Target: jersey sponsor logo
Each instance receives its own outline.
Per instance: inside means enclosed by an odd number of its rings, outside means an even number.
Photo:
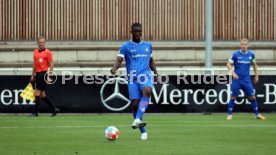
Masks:
[[[39,61],[41,64],[43,62],[43,58],[40,58]]]
[[[143,57],[147,57],[149,55],[145,54],[134,54],[136,55],[131,55],[132,58]]]
[[[130,50],[130,52],[136,52],[138,50]]]
[[[147,48],[144,50],[147,52],[150,50]]]
[[[252,62],[248,61],[242,60],[244,61],[238,61],[238,63],[243,64],[250,64]]]
[[[127,108],[130,104],[130,103],[129,99],[120,92],[120,85],[122,84],[126,84],[128,83],[126,79],[117,77],[118,78],[112,78],[107,80],[102,86],[100,92],[101,100],[103,105],[108,109],[112,111],[121,111]],[[120,99],[120,102],[124,102],[124,105],[121,107],[115,107],[109,104],[109,101],[115,100],[119,99]],[[108,83],[110,85],[111,83],[115,85],[114,86],[113,93],[109,95],[105,95],[105,90],[109,89],[107,87]]]

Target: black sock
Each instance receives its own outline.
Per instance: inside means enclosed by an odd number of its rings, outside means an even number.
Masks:
[[[45,98],[43,98],[43,99],[48,106],[53,110],[54,113],[55,109],[55,108],[51,101],[49,97],[45,96]]]
[[[38,115],[40,102],[40,97],[39,96],[35,96],[35,105],[34,114]]]

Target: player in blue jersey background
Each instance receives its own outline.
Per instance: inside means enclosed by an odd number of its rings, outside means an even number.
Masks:
[[[122,45],[115,61],[114,65],[111,70],[111,74],[115,75],[121,64],[124,58],[125,60],[128,79],[128,87],[129,95],[133,108],[133,114],[134,120],[132,124],[133,129],[139,128],[141,133],[141,140],[147,140],[147,133],[145,129],[146,124],[142,119],[145,112],[147,108],[149,103],[153,85],[152,76],[151,72],[153,71],[156,76],[158,81],[158,73],[156,69],[156,66],[152,57],[152,47],[151,43],[141,40],[142,32],[142,25],[139,23],[133,23],[131,27],[132,40],[127,41],[126,43]]]
[[[250,68],[251,64],[253,65],[253,69],[255,74],[254,83],[256,83],[259,81],[259,77],[257,65],[254,53],[252,51],[248,50],[249,44],[249,43],[248,39],[244,38],[245,39],[241,39],[240,44],[241,49],[234,52],[230,59],[228,60],[227,65],[228,70],[229,70],[233,77],[231,85],[231,98],[228,105],[228,113],[227,120],[232,120],[232,114],[235,100],[236,100],[239,94],[240,89],[244,90],[245,95],[249,100],[253,109],[253,111],[257,119],[258,119],[262,120],[267,119],[259,113],[258,108],[258,104],[256,100],[254,89],[251,82],[250,77]],[[232,65],[234,65],[234,69],[233,70]]]

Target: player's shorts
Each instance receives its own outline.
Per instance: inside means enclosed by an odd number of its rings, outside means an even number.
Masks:
[[[47,84],[44,78],[45,77],[47,76],[47,72],[46,71],[44,72],[36,72],[35,81],[35,88],[42,91],[45,91],[46,89]]]
[[[232,79],[231,90],[232,93],[231,96],[239,96],[240,92],[240,90],[241,88],[244,92],[246,97],[247,96],[255,96],[255,94],[254,89],[250,80],[238,80]]]
[[[144,77],[141,77],[140,80],[136,79],[132,80],[129,80],[128,85],[128,89],[130,100],[137,99],[141,99],[142,97],[142,93],[144,88],[147,87],[151,87],[151,88],[153,87],[153,83],[152,80],[153,82],[152,76],[148,76]]]

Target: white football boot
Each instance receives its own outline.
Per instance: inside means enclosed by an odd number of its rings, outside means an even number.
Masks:
[[[132,124],[132,128],[134,129],[146,126],[146,123],[139,119],[135,119]]]
[[[141,133],[141,138],[140,136],[141,140],[147,140],[147,133],[145,132],[143,133]]]

